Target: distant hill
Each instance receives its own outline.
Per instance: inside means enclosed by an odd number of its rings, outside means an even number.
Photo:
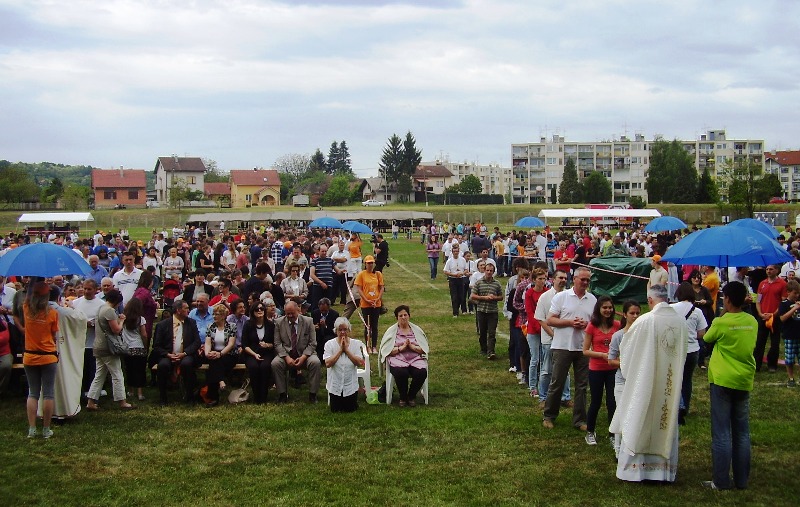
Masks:
[[[91,171],[94,169],[104,169],[98,167],[79,165],[70,165],[48,162],[31,163],[21,162],[14,163],[4,160],[0,160],[0,169],[10,166],[21,170],[30,176],[38,186],[44,187],[48,185],[54,178],[58,177],[64,185],[71,183],[80,186],[91,187]],[[151,169],[145,168],[148,190],[153,190],[155,183],[155,175]]]

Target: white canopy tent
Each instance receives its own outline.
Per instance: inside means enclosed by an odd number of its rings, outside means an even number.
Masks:
[[[653,209],[615,209],[581,208],[567,208],[563,209],[543,209],[539,212],[538,216],[545,219],[550,218],[592,218],[596,217],[611,218],[620,218],[624,217],[637,218],[656,218],[661,216],[660,211]]]
[[[82,223],[83,227],[88,227],[88,223],[94,221],[92,214],[87,212],[43,212],[41,213],[25,213],[20,216],[18,220],[18,224],[34,224],[25,226],[25,232],[29,235],[38,235],[53,232],[57,234],[65,234],[73,230],[78,230],[78,225]]]
[[[42,213],[25,213],[20,216],[17,223],[33,223],[62,222],[84,222],[95,221],[91,213],[85,212],[46,212]]]

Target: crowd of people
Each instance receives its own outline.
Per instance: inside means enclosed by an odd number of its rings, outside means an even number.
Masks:
[[[309,401],[316,404],[324,363],[330,405],[333,412],[357,409],[357,369],[364,367],[366,355],[375,354],[398,383],[399,406],[412,406],[427,377],[428,338],[410,319],[411,309],[404,304],[394,309],[395,323],[381,335],[378,324],[385,309],[383,268],[389,263],[389,245],[379,233],[365,243],[358,234],[263,227],[207,237],[201,230],[155,232],[148,243],[98,231],[92,238],[46,238],[76,251],[91,267],[86,277],[0,280],[0,392],[8,381],[11,336],[24,337],[24,366],[29,385],[28,405],[29,437],[37,436],[36,416],[44,416],[43,437],[52,437],[51,418],[71,417],[81,409],[100,410],[106,377],[111,377],[112,398],[123,409],[134,409],[128,398],[143,400],[147,381],[158,386],[160,404],[168,404],[170,387],[181,381],[185,402],[216,406],[235,365],[243,363],[250,377],[254,403],[264,404],[273,385],[278,403],[288,402],[288,383],[307,384]],[[431,224],[419,229],[433,280],[438,277],[440,255],[445,257],[441,272],[447,277],[453,318],[473,313],[480,354],[496,361],[497,331],[501,314],[509,323],[509,369],[542,409],[542,426],[553,429],[561,408],[572,408],[572,425],[583,432],[587,445],[597,445],[597,419],[605,398],[610,443],[618,460],[617,476],[625,480],[674,480],[677,469],[678,429],[689,413],[694,369],[707,369],[711,388],[714,471],[709,488],[746,487],[749,470],[748,395],[768,341],[767,369],[776,371],[781,328],[786,342],[787,385],[794,387],[793,369],[800,337],[800,284],[793,278],[800,263],[799,242],[788,227],[783,242],[796,259],[785,265],[719,270],[711,266],[675,266],[661,261],[661,256],[688,231],[651,235],[637,228],[614,233],[594,226],[564,231],[488,231],[485,225]],[[589,290],[592,258],[611,255],[649,257],[653,267],[646,287],[650,311],[642,315],[642,305],[633,301],[624,303],[619,321],[611,297],[595,297]],[[356,314],[364,328],[363,341],[355,338],[350,320]],[[204,386],[198,386],[196,370],[207,363]],[[2,253],[18,246],[18,238],[8,237]],[[78,353],[66,346],[73,338],[84,345]],[[114,350],[120,336],[126,351]],[[733,461],[733,481],[727,476]]]
[[[800,240],[789,227],[776,239],[795,259],[782,265],[717,268],[713,266],[676,265],[662,261],[662,255],[691,230],[646,234],[641,227],[612,234],[595,226],[558,231],[518,231],[489,233],[479,224],[466,230],[447,224],[427,230],[426,250],[433,280],[440,255],[445,257],[443,273],[447,276],[453,317],[475,313],[478,350],[490,360],[496,359],[494,345],[498,319],[486,316],[502,312],[509,321],[509,369],[539,402],[544,428],[553,428],[561,407],[572,408],[572,426],[583,432],[587,445],[597,445],[597,417],[604,397],[609,425],[609,441],[618,460],[617,476],[624,480],[674,481],[677,470],[678,426],[685,424],[690,408],[695,368],[707,370],[711,388],[714,479],[703,484],[713,489],[746,488],[749,469],[749,429],[748,398],[755,372],[761,370],[767,341],[771,342],[766,361],[769,372],[777,371],[780,335],[783,331],[788,387],[795,387],[794,373],[800,317],[800,286],[794,276],[800,265]],[[588,290],[591,277],[590,259],[606,256],[649,257],[651,268],[646,287],[650,311],[640,320],[641,306],[637,301],[624,302],[618,321],[612,299],[606,296],[595,298]],[[497,282],[497,277],[509,277],[503,291]],[[469,301],[484,303],[474,313]],[[733,465],[733,482],[728,476]],[[591,396],[587,404],[587,386]]]

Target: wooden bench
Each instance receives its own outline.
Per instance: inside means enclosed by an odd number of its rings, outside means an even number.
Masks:
[[[242,363],[238,363],[234,366],[233,371],[239,370],[241,371],[246,370],[246,365]],[[209,364],[205,363],[203,364],[196,369],[199,370],[204,370],[202,371],[208,370],[209,366]],[[158,365],[157,364],[150,368],[154,371],[156,371],[158,367]]]

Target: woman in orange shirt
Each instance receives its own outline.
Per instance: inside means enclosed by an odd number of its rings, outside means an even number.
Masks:
[[[352,233],[350,240],[347,244],[348,251],[350,256],[348,263],[348,276],[354,279],[362,269],[362,254],[361,250],[363,243],[358,234],[356,233]]]
[[[48,440],[53,434],[50,425],[54,409],[54,389],[58,358],[56,335],[58,331],[58,313],[49,307],[50,286],[44,282],[35,282],[29,290],[23,306],[25,346],[23,361],[24,369],[29,386],[29,391],[26,408],[29,425],[28,438],[37,436],[36,421],[39,398],[43,396],[43,437]]]
[[[368,327],[365,331],[365,343],[370,354],[377,354],[378,322],[383,304],[382,297],[385,287],[382,273],[375,271],[375,260],[373,256],[369,255],[364,259],[365,269],[358,274],[354,281],[354,287],[357,287],[360,294],[360,308],[364,319]]]

